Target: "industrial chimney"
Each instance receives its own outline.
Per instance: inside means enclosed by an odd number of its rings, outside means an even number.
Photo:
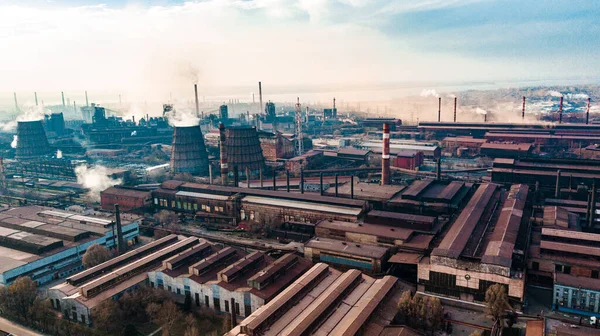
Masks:
[[[17,125],[17,143],[15,155],[16,159],[31,159],[46,155],[52,152],[47,139],[46,133],[41,120],[37,120],[33,121],[19,121]]]
[[[37,92],[34,92],[35,102],[36,106],[38,106],[38,101]]]
[[[522,120],[526,119],[525,118],[525,110],[526,102],[526,98],[524,95],[522,98]]]
[[[62,99],[62,103],[63,107],[67,106],[65,105],[65,101],[64,92],[61,92]]]
[[[259,115],[262,115],[264,112],[263,107],[262,90],[262,85],[260,81],[259,82],[259,100],[260,106]]]
[[[389,146],[390,128],[388,123],[383,123],[383,138],[382,161],[382,170],[381,185],[390,185],[390,163]]]
[[[596,180],[594,179],[592,186],[592,188],[590,197],[591,199],[590,204],[589,217],[587,218],[588,222],[588,226],[589,228],[593,228],[595,219],[596,205],[597,200],[596,199],[596,188],[597,188],[596,184]]]
[[[441,180],[441,157],[438,157],[436,160],[436,178],[438,181]]]
[[[175,174],[180,173],[189,173],[193,175],[207,176],[209,162],[201,129],[199,125],[194,126],[175,126],[171,151],[171,172]]]
[[[441,122],[441,99],[443,98],[439,97],[438,98],[438,122]]]
[[[588,100],[586,112],[586,124],[589,124],[589,116],[591,103],[591,99],[592,98],[588,97]]]
[[[115,204],[114,206],[115,212],[115,218],[117,233],[118,251],[120,255],[126,251],[123,236],[121,219],[120,215],[119,204]]]
[[[224,124],[220,122],[219,126],[220,142],[219,140],[220,154],[220,160],[221,172],[222,184],[225,185],[227,184],[228,168],[227,154],[226,137],[226,133]]]
[[[560,97],[559,114],[559,123],[562,123],[563,109],[563,96]]]
[[[197,84],[194,84],[195,99],[196,115],[198,117],[200,117],[199,105],[198,94]]]
[[[454,121],[456,124],[457,116],[457,97],[454,97]]]

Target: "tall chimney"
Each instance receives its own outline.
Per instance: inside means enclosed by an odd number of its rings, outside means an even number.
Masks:
[[[248,167],[246,167],[245,172],[246,174],[247,188],[250,188],[250,172]]]
[[[484,114],[484,123],[487,123],[487,114],[488,113]]]
[[[287,191],[289,194],[290,190],[290,175],[289,170],[286,170],[286,181]]]
[[[213,175],[212,164],[209,164],[208,169],[209,167],[209,184],[212,185],[213,183]]]
[[[38,101],[37,92],[34,92],[35,102],[36,106],[38,106]]]
[[[560,196],[560,186],[561,170],[557,170],[556,177],[555,195],[555,197],[557,200]]]
[[[383,123],[383,138],[382,161],[382,170],[381,185],[386,185],[390,184],[390,163],[389,146],[390,128],[388,123]]]
[[[436,178],[438,181],[441,180],[441,157],[438,157],[436,161]]]
[[[88,94],[86,90],[85,92],[86,106],[87,107],[89,107]]]
[[[220,142],[219,140],[220,150],[220,159],[221,177],[223,185],[227,185],[228,171],[227,149],[226,144],[226,138],[225,127],[223,123],[220,123],[219,126]]]
[[[559,123],[562,123],[563,109],[563,96],[560,97],[559,114]]]
[[[524,121],[525,117],[525,110],[526,102],[526,98],[524,95],[522,98],[523,103],[522,101],[522,118]]]
[[[239,187],[239,170],[237,165],[235,165],[234,168],[234,187]]]
[[[18,102],[17,99],[17,95],[15,91],[14,94],[14,98],[15,108],[18,113],[19,110]]]
[[[273,178],[272,176],[273,184],[273,190],[276,191],[277,189],[276,172],[274,168],[273,171]]]
[[[262,90],[262,85],[260,81],[259,82],[259,100],[260,106],[259,115],[262,115],[264,112],[263,107]]]
[[[592,98],[588,97],[588,100],[586,112],[586,124],[589,124],[589,115],[590,111],[591,99]]]
[[[438,97],[438,122],[441,122],[441,105],[442,101],[441,103],[442,98],[440,97]]]
[[[259,170],[260,187],[262,190],[263,186],[263,170],[262,166]]]
[[[198,118],[200,115],[199,106],[198,93],[197,84],[194,84],[195,101],[196,115]]]
[[[116,219],[117,234],[118,250],[119,254],[120,254],[124,253],[126,249],[125,249],[123,236],[121,220],[120,213],[119,204],[115,204],[114,206]]]
[[[338,175],[336,172],[335,177],[335,197],[338,197]]]
[[[61,92],[62,98],[62,102],[63,108],[65,105],[66,107],[65,102],[64,92]]]
[[[596,196],[596,180],[594,179],[592,186],[591,196],[591,200],[590,215],[588,221],[588,227],[591,228],[594,226],[596,207],[596,201],[597,203]]]
[[[333,104],[332,117],[335,118],[337,117],[336,106],[336,100],[334,96],[333,100]]]
[[[457,116],[457,97],[454,97],[454,121],[456,124]]]

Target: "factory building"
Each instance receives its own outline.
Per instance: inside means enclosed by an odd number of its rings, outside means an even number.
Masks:
[[[142,208],[151,205],[151,192],[147,190],[132,187],[116,186],[115,187],[111,187],[105,190],[100,193],[101,199],[101,206],[103,210],[113,210],[115,204],[119,204],[121,211],[129,211]]]
[[[487,289],[492,285],[500,284],[506,287],[508,295],[514,307],[520,307],[524,301],[525,283],[525,253],[529,238],[530,222],[530,209],[527,205],[528,201],[529,189],[527,185],[514,185],[504,192],[497,184],[484,183],[479,186],[468,203],[450,227],[437,247],[433,249],[431,255],[420,260],[418,267],[418,291],[437,294],[465,301],[484,302]]]
[[[304,249],[304,257],[315,262],[323,262],[334,265],[337,269],[347,269],[356,268],[368,273],[374,274],[383,272],[386,268],[386,263],[389,256],[389,249],[386,247],[361,243],[348,242],[336,239],[322,238],[317,237],[312,239],[305,244]]]
[[[600,136],[600,126],[596,125],[574,124],[533,124],[523,123],[519,124],[505,123],[457,122],[419,122],[418,130],[423,133],[433,134],[434,138],[438,139],[442,139],[448,136],[472,136],[478,138],[484,138],[487,133],[505,133],[513,135],[521,133],[527,133],[559,135],[571,135]],[[493,141],[515,141],[515,138],[507,140],[501,140],[501,138],[497,138]],[[518,142],[530,142],[520,140]],[[532,135],[525,135],[530,137]]]
[[[295,154],[295,142],[278,132],[274,134],[265,132],[260,132],[259,135],[260,141],[260,145],[262,149],[263,154],[266,160],[271,161],[276,161],[280,159],[287,159],[292,158]]]
[[[396,313],[401,292],[395,277],[391,276],[376,279],[366,275],[353,268],[343,273],[319,262],[271,301],[254,312],[226,335],[230,336],[245,335],[251,336],[260,335],[268,336],[275,335],[301,335],[305,334],[326,335],[383,335]]]
[[[401,151],[397,152],[395,156],[392,159],[391,165],[398,168],[413,170],[417,170],[424,162],[424,156],[423,152],[417,151],[405,150],[407,151]]]
[[[481,155],[487,156],[493,158],[499,157],[504,158],[521,158],[530,156],[532,154],[533,148],[532,144],[528,143],[489,143],[485,142],[480,147],[480,151]]]
[[[402,191],[405,187],[401,185],[382,185],[370,183],[359,182],[357,178],[354,179],[354,186],[350,183],[342,183],[342,177],[339,178],[340,183],[337,188],[337,197],[349,198],[367,201],[376,209],[383,209],[387,201]],[[326,189],[324,194],[328,196],[336,196],[336,188],[335,184],[331,184],[328,189]]]
[[[110,248],[116,247],[117,243],[116,234],[113,233],[113,218],[109,217],[83,216],[78,214],[50,208],[35,206],[22,207],[5,209],[0,212],[0,285],[9,285],[17,278],[21,276],[28,276],[39,284],[44,284],[74,274],[82,269],[81,259],[87,248],[95,243]],[[137,243],[139,218],[123,214],[121,218],[124,243],[130,245]]]
[[[474,184],[457,181],[448,182],[429,178],[414,181],[411,185],[389,200],[386,205],[386,208],[391,210],[409,213],[431,215],[446,214],[450,214],[462,207],[472,192]]]
[[[105,301],[117,299],[124,293],[143,285],[148,282],[147,272],[161,267],[163,261],[179,254],[199,244],[198,238],[170,235],[123,254],[108,261],[71,276],[64,283],[54,286],[47,291],[52,307],[62,313],[63,318],[76,322],[87,324],[93,323],[91,316],[95,308]]]
[[[528,277],[536,284],[553,288],[553,308],[566,313],[573,313],[583,315],[590,315],[600,317],[600,261],[600,250],[597,246],[600,239],[600,234],[580,231],[579,216],[559,206],[545,206],[542,219],[537,221],[529,250],[528,269]]]
[[[234,313],[238,317],[246,317],[272,299],[311,267],[311,263],[307,260],[292,254],[287,254],[275,260],[266,254],[258,251],[250,253],[230,247],[221,248],[216,245],[206,241],[200,241],[200,243],[164,261],[162,267],[155,271],[147,272],[150,286],[167,290],[183,298],[189,296],[194,306],[212,309],[219,313]]]
[[[291,171],[289,172],[296,175],[300,174],[300,170],[306,170],[319,165],[326,159],[324,155],[323,151],[315,150],[311,150],[301,155],[296,156],[288,160],[285,164],[286,170]]]

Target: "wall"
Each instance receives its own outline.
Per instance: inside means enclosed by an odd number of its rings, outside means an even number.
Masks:
[[[332,213],[318,212],[308,209],[296,209],[277,206],[262,205],[245,202],[242,199],[240,213],[243,209],[247,221],[248,220],[252,220],[269,225],[277,225],[285,221],[294,221],[316,223],[321,220],[325,220],[329,219],[334,220],[348,221],[349,222],[356,221],[358,216],[340,214]],[[254,219],[250,218],[252,213],[254,213]]]

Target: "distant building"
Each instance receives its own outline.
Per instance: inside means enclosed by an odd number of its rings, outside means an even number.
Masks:
[[[227,124],[229,118],[228,113],[228,106],[226,105],[221,105],[219,108],[219,119],[225,124]]]
[[[363,119],[362,126],[365,128],[374,128],[378,130],[382,129],[384,123],[386,123],[390,125],[390,131],[394,132],[395,131],[396,131],[398,127],[402,125],[402,121],[401,119],[391,118],[368,118],[364,120]]]
[[[276,108],[274,103],[270,101],[266,103],[265,109],[266,115],[265,119],[267,122],[268,123],[272,123],[275,121],[276,121],[277,116],[276,115]]]
[[[418,169],[422,164],[423,166],[424,158],[423,152],[406,150],[407,151],[399,151],[396,155],[392,160],[392,166],[405,169],[414,170]]]

